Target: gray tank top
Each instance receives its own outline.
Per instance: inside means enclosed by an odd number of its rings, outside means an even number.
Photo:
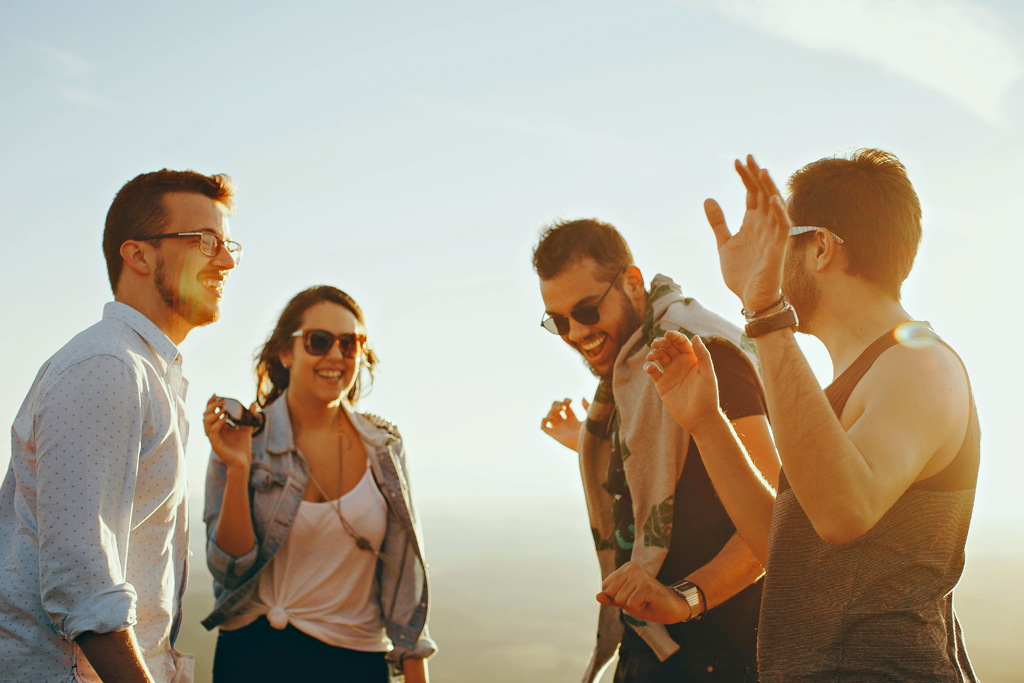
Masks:
[[[965,558],[964,549],[973,508],[980,453],[980,428],[972,394],[968,429],[961,450],[944,470],[911,486],[869,532],[847,543],[831,546],[817,535],[782,472],[773,515],[761,611],[758,650],[760,680],[766,683],[805,681],[814,683],[866,681],[976,682],[953,606],[952,592],[961,575]],[[824,391],[838,417],[857,384],[883,352],[897,343],[890,332],[869,346],[859,358]]]

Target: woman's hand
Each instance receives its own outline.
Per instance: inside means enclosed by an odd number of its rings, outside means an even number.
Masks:
[[[226,414],[223,410],[225,400],[214,395],[209,399],[204,416],[204,430],[210,441],[213,450],[229,470],[248,472],[251,462],[253,427],[230,427],[225,420]],[[249,408],[254,411],[258,408],[255,403]]]
[[[542,421],[541,427],[543,431],[560,443],[570,449],[576,451],[578,444],[581,422],[570,407],[571,399],[566,399],[562,401],[557,401],[553,403],[549,412]],[[585,399],[581,399],[585,411],[589,408],[589,404]]]

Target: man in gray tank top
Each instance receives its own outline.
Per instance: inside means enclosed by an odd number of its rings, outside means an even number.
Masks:
[[[695,439],[713,484],[739,533],[766,567],[758,646],[761,681],[976,681],[953,608],[952,591],[961,575],[979,462],[980,433],[968,375],[959,357],[926,324],[914,321],[900,303],[900,289],[911,268],[921,236],[921,206],[903,165],[887,151],[864,149],[844,158],[825,158],[801,168],[789,181],[790,198],[784,201],[767,172],[751,158],[735,164],[748,192],[741,230],[731,235],[718,204],[709,199],[704,206],[716,236],[725,284],[742,299],[748,337],[756,343],[773,431],[783,468],[777,493],[759,476],[718,407],[715,373],[704,343],[670,332],[652,344],[648,369],[669,412]],[[822,392],[794,337],[797,329],[824,342],[834,365],[834,382]],[[647,577],[634,578],[621,588],[634,605],[647,588]]]

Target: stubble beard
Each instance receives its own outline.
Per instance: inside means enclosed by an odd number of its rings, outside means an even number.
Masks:
[[[820,291],[802,264],[802,260],[794,253],[792,258],[788,256],[784,266],[782,292],[795,310],[799,320],[798,331],[810,334],[811,321],[820,301]]]
[[[161,299],[170,311],[175,315],[186,322],[192,328],[207,325],[217,320],[220,316],[220,310],[216,307],[207,308],[203,306],[199,299],[198,291],[190,298],[181,295],[181,291],[184,287],[176,288],[168,282],[166,265],[163,258],[158,257],[154,273],[154,284]]]
[[[617,357],[623,346],[640,326],[642,321],[640,317],[628,301],[620,301],[622,308],[621,325],[616,332],[615,338],[610,334],[609,343],[614,342],[615,346],[615,353],[613,359]],[[586,368],[598,379],[607,379],[611,378],[614,366],[614,360],[605,375],[591,364],[589,360],[581,353],[581,357]]]

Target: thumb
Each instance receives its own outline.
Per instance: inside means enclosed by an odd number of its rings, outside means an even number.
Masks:
[[[727,226],[723,211],[717,202],[713,199],[708,198],[704,203],[704,207],[706,215],[716,238],[717,244],[719,249],[725,245],[732,236]]]

